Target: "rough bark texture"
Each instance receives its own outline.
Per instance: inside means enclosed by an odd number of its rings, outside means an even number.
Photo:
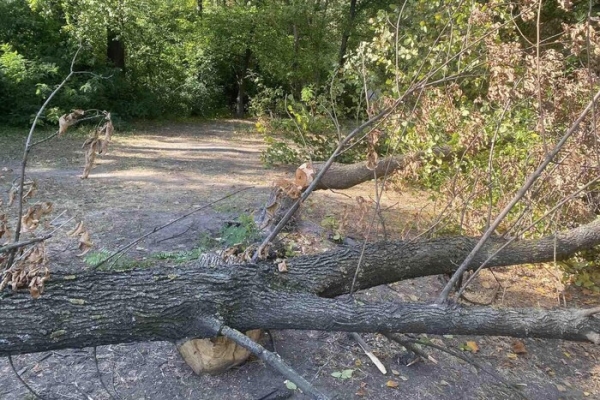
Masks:
[[[375,172],[379,178],[390,174],[405,167],[407,163],[407,158],[403,156],[397,156],[395,157],[390,157],[380,160],[375,171],[368,168],[366,161],[352,164],[346,164],[334,163],[320,181],[316,189],[345,189],[350,188],[364,182],[374,179]],[[324,163],[312,163],[315,170],[315,175],[318,174]]]
[[[421,152],[411,154],[392,156],[379,160],[375,170],[367,168],[367,161],[351,164],[346,164],[334,163],[320,181],[316,189],[336,189],[338,190],[350,188],[359,184],[375,178],[386,176],[406,167],[410,163],[426,157],[429,153]],[[435,147],[432,151],[436,156],[446,160],[456,155],[460,155],[462,151],[458,152],[453,152],[449,147]],[[312,164],[315,171],[315,176],[318,174],[324,163],[317,162]]]
[[[89,272],[53,275],[41,298],[34,300],[26,293],[4,293],[0,303],[0,356],[65,348],[75,348],[137,341],[168,340],[214,336],[214,327],[205,323],[217,318],[227,325],[242,331],[258,328],[336,330],[359,332],[393,331],[421,333],[479,334],[540,337],[599,341],[600,319],[587,317],[572,310],[545,311],[541,310],[495,309],[488,307],[461,307],[454,305],[408,304],[381,304],[361,305],[338,299],[323,298],[347,293],[353,277],[360,251],[354,247],[316,255],[288,259],[288,273],[278,273],[274,263],[201,267],[193,265],[177,268],[155,268],[118,272]],[[378,243],[367,246],[357,284],[360,289],[413,277],[452,272],[457,264],[476,243],[476,238],[442,238],[429,241]],[[496,256],[488,266],[499,266],[545,261],[564,258],[573,253],[600,243],[600,219],[587,225],[560,235],[543,239],[514,242]],[[504,242],[496,239],[486,245],[471,267],[476,268]]]

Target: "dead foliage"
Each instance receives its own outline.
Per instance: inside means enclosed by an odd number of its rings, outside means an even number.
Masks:
[[[85,164],[83,172],[81,176],[82,179],[87,179],[91,170],[93,167],[97,154],[101,154],[106,152],[109,143],[114,132],[114,127],[112,122],[110,113],[105,113],[105,123],[97,129],[95,129],[82,146],[85,151]]]
[[[37,184],[33,179],[26,178],[23,184],[23,202],[32,197],[33,197],[37,188]],[[13,205],[16,198],[19,192],[19,180],[15,179],[9,192],[9,197],[8,206]]]
[[[377,151],[376,146],[379,140],[379,136],[382,131],[376,130],[372,130],[367,136],[367,162],[366,167],[370,170],[376,170],[379,160]]]
[[[22,216],[21,221],[22,226],[21,231],[22,233],[27,232],[33,232],[37,228],[42,217],[51,213],[53,209],[53,204],[50,202],[43,202],[41,203],[37,203],[29,208],[26,213]]]
[[[93,246],[93,242],[91,242],[90,235],[88,231],[85,227],[82,220],[75,227],[75,228],[68,233],[68,236],[74,237],[78,237],[78,247],[82,252],[77,256],[82,256],[89,252]]]
[[[37,299],[43,293],[44,287],[44,283],[49,279],[50,275],[49,270],[47,266],[48,260],[45,243],[40,242],[25,250],[19,248],[12,266],[0,274],[0,292],[8,286],[10,286],[14,292],[19,289],[28,288],[32,297]]]
[[[0,212],[0,239],[10,239],[12,236],[7,214],[3,212]],[[1,263],[1,258],[0,261]]]
[[[81,117],[85,115],[85,110],[75,109],[71,113],[62,115],[59,119],[59,127],[58,136],[60,136],[66,132],[70,126],[75,125]]]

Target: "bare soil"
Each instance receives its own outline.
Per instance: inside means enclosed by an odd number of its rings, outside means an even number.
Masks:
[[[267,200],[272,182],[291,173],[287,168],[265,169],[258,158],[264,145],[251,122],[234,120],[139,126],[131,132],[116,134],[107,155],[100,157],[88,180],[79,179],[83,166],[82,136],[75,133],[49,142],[33,152],[27,173],[39,186],[34,201],[53,201],[56,220],[47,229],[64,225],[47,244],[53,270],[81,270],[88,267],[75,242],[65,234],[81,219],[91,232],[96,249],[112,251],[186,212],[241,188],[246,190],[161,231],[133,247],[127,256],[129,262],[167,264],[173,260],[159,260],[156,253],[196,250],[207,237],[218,238],[225,223],[255,211]],[[195,376],[170,342],[102,346],[97,349],[98,375],[92,349],[55,351],[13,357],[15,367],[22,378],[46,399],[108,399],[112,397],[124,399],[305,399],[303,394],[286,390],[283,378],[256,359],[218,376]],[[347,334],[309,331],[272,331],[276,351],[300,373],[317,386],[344,399],[511,399],[517,396],[486,373],[446,353],[425,348],[439,363],[419,362],[407,367],[412,358],[403,348],[378,335],[363,335],[388,369],[388,375],[382,375]],[[522,384],[522,392],[527,399],[600,399],[600,349],[589,344],[529,339],[523,341],[527,353],[515,355],[511,337],[428,337],[432,342],[465,354],[514,383]],[[374,184],[369,182],[343,192],[316,192],[303,208],[299,233],[287,236],[291,252],[302,253],[318,252],[338,245],[333,239],[343,239],[347,244],[384,237],[397,238],[409,235],[427,222],[425,215],[432,210],[425,194],[410,190],[385,192],[381,200],[386,229],[370,229],[373,218]],[[484,272],[466,296],[482,303],[495,295],[496,277],[502,285],[494,300],[494,305],[546,307],[598,305],[600,298],[560,284],[560,272],[552,266],[524,267]],[[443,284],[438,277],[411,280],[362,292],[361,299],[379,301],[428,301],[437,295]],[[0,186],[7,190],[18,173],[24,135],[0,136]],[[8,360],[0,358],[0,400],[29,399],[33,398],[12,372]],[[467,341],[475,342],[480,350],[475,354],[461,349]],[[332,372],[353,369],[351,379],[333,377]],[[6,202],[6,190],[1,195]]]

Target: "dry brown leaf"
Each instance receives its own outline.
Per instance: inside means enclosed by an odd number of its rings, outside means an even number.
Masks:
[[[479,347],[475,341],[467,341],[466,344],[467,349],[473,353],[476,353],[480,351]]]
[[[283,262],[278,263],[278,271],[282,273],[284,273],[288,271],[287,265],[285,260],[281,261]]]
[[[60,136],[66,132],[70,126],[76,124],[77,120],[84,115],[84,111],[78,109],[71,112],[72,113],[62,115],[59,119],[59,127],[58,136]]]
[[[37,186],[36,182],[30,179],[28,179],[23,182],[23,199],[24,201],[32,197],[35,193]],[[19,184],[18,180],[14,180],[11,188],[9,192],[9,199],[8,206],[12,206],[16,198],[19,191]]]
[[[377,166],[379,161],[377,152],[375,146],[377,144],[380,132],[376,130],[372,130],[367,136],[367,160],[366,167],[370,170],[375,170]]]
[[[26,261],[33,265],[42,265],[46,263],[47,259],[45,246],[42,241],[33,247],[30,254],[27,256]],[[28,274],[29,276],[29,271]]]
[[[98,140],[97,138],[87,144],[88,147],[85,154],[85,164],[83,172],[81,176],[82,179],[87,179],[92,168],[96,157],[96,145]]]
[[[24,200],[33,197],[37,188],[37,184],[34,180],[29,180],[24,182],[23,199]]]
[[[35,299],[39,298],[41,296],[41,292],[40,287],[39,287],[36,285],[30,285],[29,289],[30,291],[30,295]]]
[[[8,206],[12,206],[12,205],[14,202],[17,192],[12,189],[9,192]]]
[[[79,235],[85,231],[85,228],[83,222],[84,221],[80,221],[75,227],[73,230],[67,233],[68,236],[75,236]]]
[[[376,129],[372,129],[367,136],[367,143],[371,146],[377,145],[381,131]]]
[[[399,383],[395,381],[391,380],[389,380],[386,382],[386,386],[390,388],[397,388],[399,385]]]
[[[10,239],[12,235],[6,214],[0,214],[0,238],[5,237],[6,239]]]
[[[49,271],[46,265],[48,261],[46,253],[45,244],[42,242],[37,244],[25,252],[23,257],[23,249],[20,249],[16,261],[10,269],[4,271],[0,285],[1,290],[10,285],[13,291],[23,288],[29,288],[30,293],[34,298],[38,298],[43,292],[44,284],[49,278]]]
[[[102,128],[102,130],[104,133],[104,137],[101,143],[100,151],[98,152],[102,153],[105,153],[108,146],[108,144],[111,140],[112,136],[114,132],[114,127],[111,118],[111,114],[109,113],[108,112],[106,117],[107,121]]]
[[[377,166],[379,159],[378,161],[378,156],[377,152],[372,149],[370,149],[367,154],[367,160],[366,167],[370,170],[375,170]]]
[[[35,218],[35,209],[34,207],[30,207],[26,213],[22,216],[21,221],[21,232],[24,233],[31,232],[35,230],[38,226],[39,224],[39,220]]]
[[[511,345],[512,351],[516,354],[527,354],[527,351],[525,345],[522,341],[518,340],[514,340]]]
[[[53,210],[53,203],[48,201],[40,203],[36,204],[39,205],[40,209],[40,217],[46,215],[50,214]]]
[[[84,170],[81,176],[82,180],[88,178],[90,172],[93,167],[96,155],[105,152],[111,137],[114,130],[112,123],[109,119],[102,128],[95,130],[86,140],[81,147],[85,150],[85,163]],[[99,134],[104,131],[104,138],[100,138]],[[110,114],[108,114],[109,118]]]
[[[85,230],[81,235],[79,239],[79,249],[83,252],[77,255],[78,256],[82,256],[84,255],[91,250],[93,244],[91,241],[89,233]]]

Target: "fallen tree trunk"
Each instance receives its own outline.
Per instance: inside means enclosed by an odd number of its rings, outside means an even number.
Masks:
[[[194,265],[176,268],[155,268],[118,272],[86,272],[75,274],[54,274],[40,299],[32,299],[28,293],[5,293],[0,302],[0,356],[66,348],[74,348],[139,341],[170,340],[214,336],[215,330],[206,321],[220,320],[224,324],[242,331],[259,328],[284,329],[331,330],[358,332],[387,331],[440,334],[476,334],[538,337],[599,342],[600,320],[581,311],[572,310],[496,309],[489,307],[463,307],[456,305],[408,304],[380,304],[360,305],[340,299],[325,298],[348,293],[360,253],[360,249],[348,248],[312,256],[297,257],[287,261],[288,273],[278,273],[276,264],[270,263],[201,267]],[[376,243],[367,246],[356,284],[360,289],[414,277],[452,272],[457,264],[474,246],[476,239],[460,237],[413,242]],[[547,261],[565,258],[577,251],[589,248],[600,243],[600,219],[589,224],[554,237],[513,242],[494,257],[487,267]],[[472,265],[475,269],[506,241],[495,239],[487,244]]]
[[[347,189],[376,178],[380,178],[391,175],[397,171],[405,168],[411,163],[432,155],[447,160],[463,153],[453,151],[447,146],[433,148],[429,153],[423,151],[404,155],[390,156],[378,161],[374,168],[370,167],[367,161],[350,164],[332,163],[315,186],[315,190],[326,190],[331,189],[336,190]],[[259,212],[256,222],[263,233],[270,234],[279,223],[301,194],[321,171],[327,163],[319,162],[309,164],[303,164],[296,171],[294,181],[282,179],[276,183],[267,202]]]
[[[366,161],[350,164],[334,163],[322,178],[316,188],[317,190],[332,189],[336,190],[347,189],[367,181],[374,179],[375,175],[381,177],[392,174],[398,170],[406,167],[410,161],[415,157],[399,156],[394,156],[385,158],[379,161],[374,169],[368,168]],[[316,175],[324,163],[313,163]]]
[[[374,168],[369,168],[367,161],[350,164],[333,163],[321,179],[315,189],[319,190],[332,189],[336,190],[347,189],[367,181],[374,179],[375,176],[379,178],[393,174],[397,171],[405,168],[411,163],[432,155],[448,161],[453,156],[462,154],[462,151],[456,152],[452,151],[449,147],[434,147],[430,154],[422,151],[411,154],[391,156],[379,160]],[[316,176],[325,163],[319,162],[312,163]]]

